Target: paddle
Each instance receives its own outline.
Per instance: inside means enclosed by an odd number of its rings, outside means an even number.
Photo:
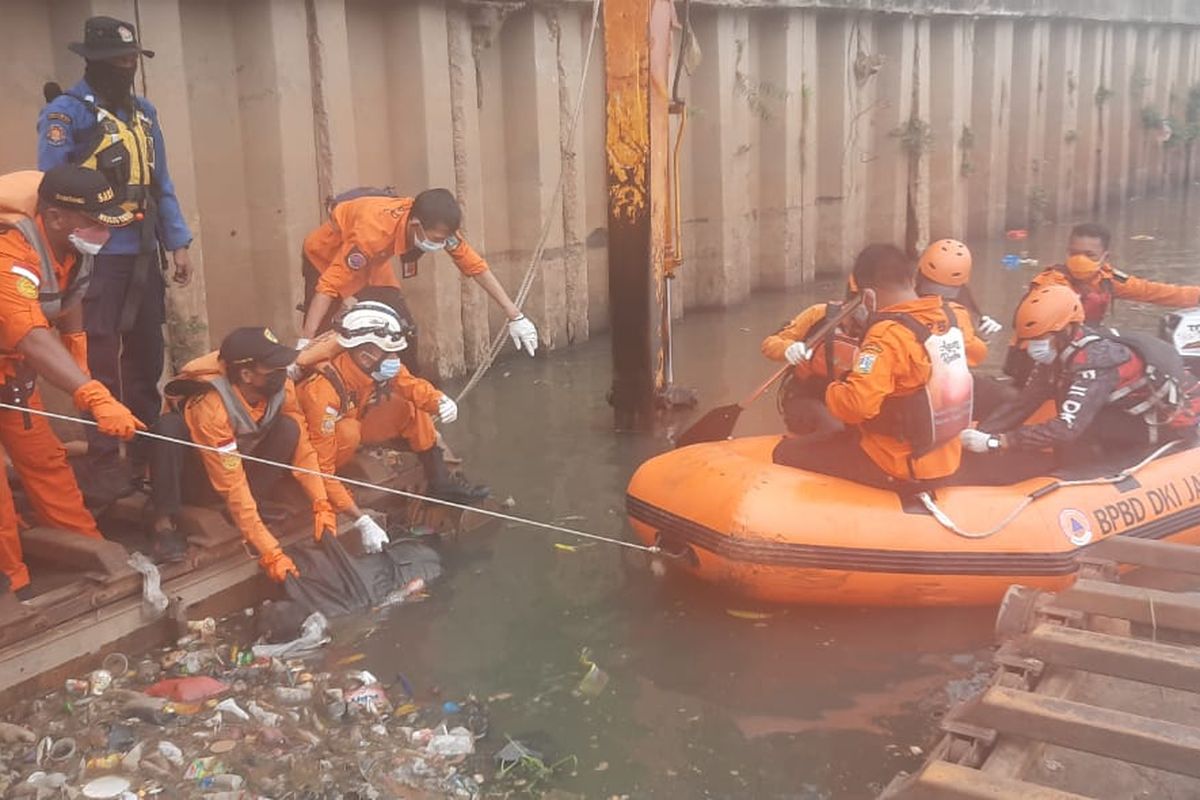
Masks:
[[[743,400],[737,403],[718,407],[708,412],[675,439],[676,448],[705,442],[720,441],[730,436],[742,411],[762,396],[766,391],[793,367],[786,363]],[[810,349],[822,340],[827,334],[858,309],[863,302],[862,292],[844,304],[836,314],[811,330],[803,341]]]

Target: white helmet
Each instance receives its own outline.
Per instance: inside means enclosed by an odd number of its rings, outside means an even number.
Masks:
[[[334,325],[338,342],[342,347],[350,349],[367,344],[374,344],[384,351],[392,353],[404,350],[408,345],[407,339],[414,331],[413,326],[388,305],[375,301],[361,301],[345,313]]]

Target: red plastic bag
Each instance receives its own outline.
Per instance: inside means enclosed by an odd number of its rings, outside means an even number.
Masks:
[[[228,685],[208,676],[189,676],[189,677],[165,679],[154,684],[146,690],[146,694],[155,697],[160,697],[183,703],[195,703],[224,693],[231,689]]]

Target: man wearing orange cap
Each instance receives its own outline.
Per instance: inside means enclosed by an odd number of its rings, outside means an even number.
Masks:
[[[108,239],[109,228],[128,224],[133,216],[115,202],[113,189],[99,172],[66,164],[44,173],[28,172],[0,176],[0,280],[0,402],[34,411],[44,409],[36,381],[39,375],[71,395],[80,411],[90,411],[103,434],[128,440],[144,425],[87,372],[86,341],[81,331],[80,302],[89,280],[93,257]],[[0,411],[0,438],[40,519],[46,524],[98,539],[101,535],[86,508],[63,447],[44,417],[7,407]],[[22,559],[16,516],[6,479],[0,482],[0,591],[25,589],[30,575]]]
[[[402,278],[415,278],[422,255],[445,251],[463,275],[473,278],[507,315],[509,333],[516,348],[533,356],[538,346],[537,329],[513,303],[484,260],[461,236],[462,210],[452,193],[443,188],[428,189],[411,198],[381,192],[348,197],[335,203],[327,220],[304,239],[302,266],[306,287],[306,306],[298,349],[302,349],[316,334],[327,329],[340,304],[366,286],[400,286],[390,260],[399,255]]]
[[[1082,463],[1115,450],[1124,450],[1175,438],[1194,436],[1200,403],[1195,383],[1170,345],[1147,334],[1120,335],[1087,325],[1082,300],[1071,288],[1061,283],[1033,287],[1018,307],[1015,318],[1016,346],[1025,351],[1035,365],[1028,384],[1021,394],[998,409],[976,429],[964,430],[960,436],[965,449],[979,453],[1006,450],[1036,451],[1053,449],[1062,461]],[[1023,424],[1047,399],[1056,402],[1056,416],[1039,424]]]

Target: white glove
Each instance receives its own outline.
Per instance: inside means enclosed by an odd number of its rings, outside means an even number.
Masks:
[[[360,533],[363,549],[367,553],[377,553],[381,551],[383,546],[391,542],[383,528],[365,513],[354,521],[354,525]]]
[[[784,352],[784,357],[787,362],[793,366],[810,360],[813,354],[811,349],[802,341],[797,341],[789,345]]]
[[[302,376],[303,370],[297,363],[294,362],[286,368],[287,377],[294,382],[299,380]],[[297,352],[303,351],[312,340],[302,337],[297,339],[296,348]]]
[[[987,338],[994,335],[1003,329],[1003,325],[991,317],[986,315],[982,315],[977,326],[977,331],[982,337]]]
[[[298,351],[304,350],[311,341],[309,338],[300,337],[297,340],[295,349]]]
[[[443,394],[438,401],[438,418],[441,423],[446,424],[452,423],[457,419],[458,413],[458,407],[454,400]]]
[[[969,428],[963,430],[960,434],[960,440],[964,448],[975,453],[985,453],[999,449],[999,440],[996,436],[977,429]]]
[[[520,351],[525,349],[532,358],[538,346],[538,335],[537,330],[533,323],[522,314],[508,323],[508,331],[516,348]]]

